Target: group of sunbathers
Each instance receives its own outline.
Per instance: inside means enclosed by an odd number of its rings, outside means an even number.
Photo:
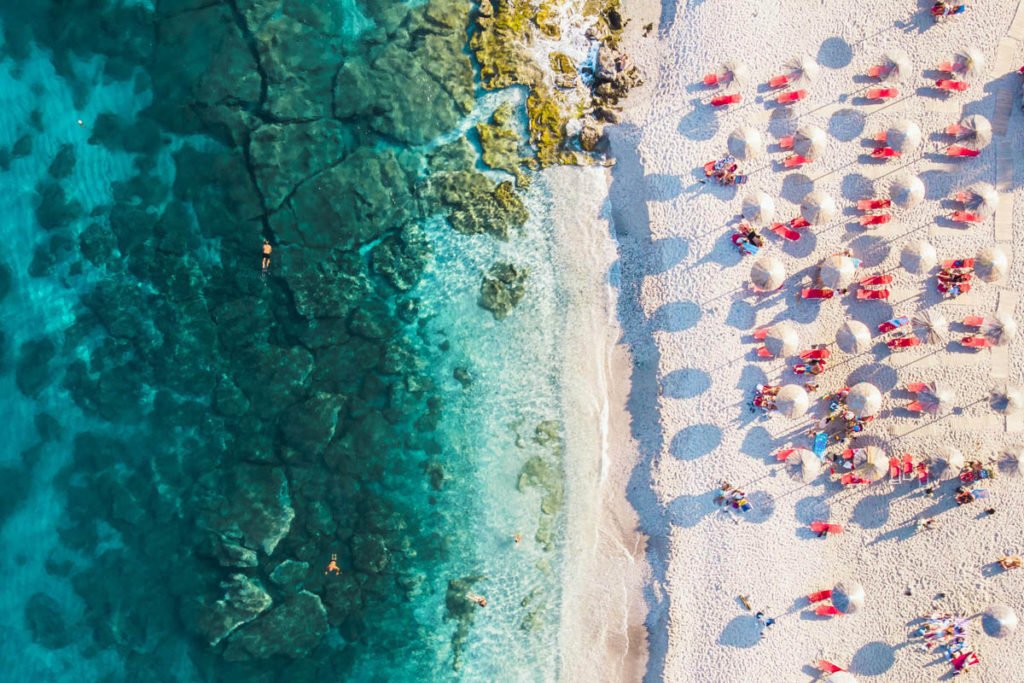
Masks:
[[[973,276],[973,268],[965,263],[957,264],[955,261],[953,266],[942,268],[937,277],[937,290],[947,298],[954,298],[969,291],[971,287],[970,282]]]
[[[912,634],[924,639],[920,649],[925,652],[930,652],[937,649],[943,654],[946,660],[952,662],[959,654],[970,651],[967,642],[967,629],[968,617],[958,617],[948,613],[939,613],[935,612],[925,618],[925,623]],[[963,669],[976,663],[976,656],[971,663],[964,663]]]
[[[981,461],[975,460],[971,460],[962,467],[959,476],[962,483],[969,484],[981,480],[994,478],[995,474],[994,468],[985,466]]]
[[[781,387],[777,385],[770,385],[758,384],[755,389],[755,394],[751,404],[755,408],[759,408],[767,412],[776,409],[775,398]]]
[[[718,494],[715,499],[715,503],[725,509],[731,508],[742,512],[746,512],[750,511],[752,507],[747,498],[746,493],[742,490],[733,486],[726,482],[722,482],[719,488]]]
[[[930,12],[937,21],[947,17],[964,13],[966,9],[966,5],[961,3],[954,2],[948,2],[944,0],[937,0],[933,5]]]
[[[765,244],[765,239],[755,228],[745,221],[743,221],[738,226],[735,233],[731,237],[733,244],[744,254],[756,254]]]
[[[748,176],[738,173],[738,164],[735,158],[731,155],[726,155],[720,159],[707,162],[704,166],[704,170],[705,174],[708,178],[712,178],[721,185],[726,185],[741,184],[746,182]]]

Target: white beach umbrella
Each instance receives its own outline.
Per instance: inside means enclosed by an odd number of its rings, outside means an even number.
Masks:
[[[926,391],[918,394],[919,400],[926,411],[935,415],[948,413],[951,410],[955,402],[955,392],[950,386],[942,382],[937,381],[931,383]]]
[[[870,481],[878,481],[885,477],[889,471],[889,464],[888,459],[885,453],[881,448],[873,446],[869,446],[864,449],[865,453],[865,460],[856,468],[859,474]]]
[[[801,216],[809,223],[813,225],[821,225],[830,222],[837,212],[837,207],[835,201],[832,197],[821,190],[813,190],[805,196],[801,203]]]
[[[799,336],[795,328],[787,322],[782,322],[773,326],[769,329],[764,341],[764,345],[773,356],[777,358],[788,356],[796,352],[799,347]]]
[[[937,263],[937,256],[935,248],[928,242],[924,240],[915,240],[906,244],[901,251],[900,260],[902,267],[909,272],[913,274],[924,274],[931,270]]]
[[[800,417],[806,413],[810,404],[810,400],[806,391],[802,386],[794,384],[787,384],[780,388],[775,397],[775,406],[780,413],[789,418],[796,418]]]
[[[782,263],[777,257],[771,256],[766,256],[759,259],[752,265],[750,278],[753,285],[758,289],[762,291],[773,291],[781,287],[785,280],[786,276],[786,272]]]
[[[745,219],[756,224],[767,224],[771,222],[775,215],[775,201],[771,196],[762,191],[755,191],[746,195],[742,201],[742,214]]]
[[[850,673],[845,671],[838,671],[829,675],[828,680],[827,678],[828,683],[857,683],[857,679]]]
[[[1018,625],[1018,618],[1014,610],[1010,606],[999,604],[995,604],[988,607],[982,614],[982,627],[985,633],[991,637],[996,638],[1003,638],[1013,634]]]
[[[855,278],[856,270],[855,263],[850,257],[839,254],[834,254],[823,261],[820,270],[820,279],[825,286],[832,289],[847,289]]]
[[[886,144],[893,149],[901,153],[907,153],[911,152],[919,147],[922,140],[922,133],[918,124],[910,120],[901,120],[888,129],[886,135]]]
[[[732,87],[741,88],[745,86],[750,80],[750,72],[746,63],[736,59],[731,59],[724,62],[719,68],[719,82]]]
[[[966,203],[966,208],[979,214],[984,218],[989,218],[996,210],[999,204],[999,193],[992,184],[984,182],[980,182],[971,186],[968,190],[970,196]]]
[[[851,388],[846,398],[846,404],[848,409],[858,418],[870,417],[877,414],[881,407],[882,397],[880,392],[876,386],[868,382],[860,382]]]
[[[902,208],[911,208],[919,204],[925,198],[925,187],[923,182],[918,176],[910,174],[905,174],[896,179],[890,186],[890,198],[896,205]]]
[[[798,463],[800,466],[802,480],[806,483],[811,481],[817,477],[822,471],[822,462],[813,452],[807,449],[795,449],[787,458],[787,463]]]
[[[793,82],[798,83],[804,82],[809,83],[817,79],[820,72],[820,65],[810,56],[806,54],[793,58],[786,63],[786,67]]]
[[[976,48],[970,47],[956,53],[954,65],[955,71],[968,78],[972,78],[980,76],[985,67],[985,59],[982,53]]]
[[[998,384],[992,391],[990,395],[990,404],[993,409],[1003,414],[1009,415],[1019,412],[1024,406],[1024,391],[1018,386],[1003,382]]]
[[[880,80],[892,82],[898,82],[902,80],[913,71],[912,65],[909,56],[901,49],[895,48],[886,51],[884,54],[884,69]]]
[[[814,125],[807,124],[798,128],[794,135],[793,148],[798,155],[805,157],[810,160],[815,160],[825,151],[827,144],[827,136],[824,130]]]
[[[913,316],[911,322],[914,330],[923,341],[930,344],[938,344],[946,341],[948,337],[948,322],[941,312],[932,309],[917,312]]]
[[[1016,322],[1012,315],[996,311],[993,316],[984,320],[981,330],[982,334],[989,339],[997,346],[1005,346],[1011,342],[1016,338],[1018,331],[1018,327]]]
[[[853,581],[847,582],[839,582],[832,590],[831,599],[834,606],[841,612],[845,614],[851,614],[856,612],[863,607],[865,599],[865,592],[863,586],[857,582]]]
[[[993,136],[992,124],[986,117],[976,114],[965,116],[960,122],[960,126],[966,131],[959,137],[969,138],[973,141],[977,149],[983,149],[989,145]]]
[[[1002,280],[1007,274],[1009,267],[1009,257],[1003,248],[998,246],[989,246],[979,251],[975,259],[974,271],[978,278],[985,282],[992,283]]]
[[[862,353],[868,350],[871,345],[871,334],[869,329],[864,323],[854,320],[847,320],[837,332],[836,337],[836,342],[840,349],[847,353]]]
[[[760,132],[750,126],[742,126],[732,132],[728,138],[727,145],[729,153],[736,158],[743,161],[753,159],[762,155],[764,151],[764,142]]]
[[[954,446],[947,444],[939,445],[935,450],[936,456],[945,463],[950,470],[954,471],[958,471],[965,465],[965,458],[961,451]]]

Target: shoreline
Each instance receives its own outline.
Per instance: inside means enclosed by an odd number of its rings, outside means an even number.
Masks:
[[[626,497],[626,486],[639,454],[631,440],[626,402],[630,361],[627,350],[618,343],[622,336],[616,316],[616,292],[607,279],[619,254],[603,210],[607,202],[607,170],[599,167],[575,168],[561,167],[545,171],[555,197],[573,201],[556,201],[556,258],[563,275],[567,297],[562,387],[566,422],[566,481],[568,497],[565,559],[562,581],[562,608],[559,634],[561,680],[639,680],[646,666],[646,641],[642,589],[646,576],[643,536],[638,532],[639,520]]]

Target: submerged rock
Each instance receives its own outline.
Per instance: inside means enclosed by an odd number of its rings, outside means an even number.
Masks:
[[[52,380],[50,368],[50,363],[56,354],[57,348],[50,339],[44,337],[22,343],[16,368],[16,384],[23,394],[31,398],[36,398]]]
[[[271,555],[281,540],[288,532],[295,514],[291,504],[287,480],[282,469],[256,465],[236,465],[223,479],[211,481],[212,490],[202,501],[204,509],[199,514],[201,526],[224,535],[240,534],[246,547]]]
[[[282,656],[295,659],[305,656],[318,645],[327,631],[327,613],[318,595],[305,591],[300,591],[259,618],[241,627],[229,637],[224,657],[229,661],[261,660],[276,656]]]
[[[250,163],[268,209],[274,211],[301,184],[310,180],[330,166],[339,163],[355,146],[355,140],[350,128],[330,119],[326,119],[307,123],[273,124],[261,126],[250,135]]]
[[[34,642],[47,649],[53,650],[65,647],[72,642],[72,636],[68,628],[67,619],[63,612],[59,603],[51,597],[42,593],[34,593],[26,603],[24,614],[25,622]]]
[[[495,263],[483,276],[480,292],[480,305],[491,312],[497,320],[504,319],[521,300],[527,291],[525,285],[528,274],[526,270],[507,263]]]
[[[70,176],[75,166],[77,159],[75,147],[71,144],[66,143],[60,147],[49,167],[48,172],[51,177],[56,180],[61,180]]]
[[[371,254],[373,270],[383,277],[399,291],[407,291],[417,284],[429,260],[431,253],[429,242],[424,234],[416,225],[407,226],[400,232],[384,238],[373,250]]]
[[[273,601],[258,580],[239,574],[234,574],[220,584],[223,594],[217,599],[194,608],[195,614],[193,627],[211,646],[216,645],[241,626],[251,621],[271,607]]]
[[[522,171],[522,160],[519,153],[522,137],[514,126],[514,114],[511,104],[505,103],[496,109],[489,122],[478,123],[476,129],[480,139],[483,162],[492,169],[504,170],[516,176],[517,183],[521,185],[529,178]]]
[[[454,229],[465,234],[475,234],[488,233],[500,239],[508,239],[514,231],[522,227],[530,215],[511,182],[495,183],[482,174],[472,171],[437,174],[432,182],[441,202],[450,208],[448,219]]]
[[[284,589],[291,590],[298,590],[302,585],[308,575],[310,567],[309,563],[288,559],[277,565],[270,574],[270,580],[277,585]]]

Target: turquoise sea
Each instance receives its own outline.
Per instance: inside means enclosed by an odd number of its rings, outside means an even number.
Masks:
[[[459,0],[0,0],[0,407],[0,573],[0,681],[539,681],[556,679],[564,514],[560,389],[561,285],[552,266],[551,191],[538,174],[510,208],[496,199],[511,176],[482,167],[472,125],[505,101],[522,108],[522,92],[480,92],[466,45],[472,5]],[[482,276],[497,264],[527,273],[524,298],[501,320],[480,305]],[[270,269],[260,273],[263,240],[272,246]]]

